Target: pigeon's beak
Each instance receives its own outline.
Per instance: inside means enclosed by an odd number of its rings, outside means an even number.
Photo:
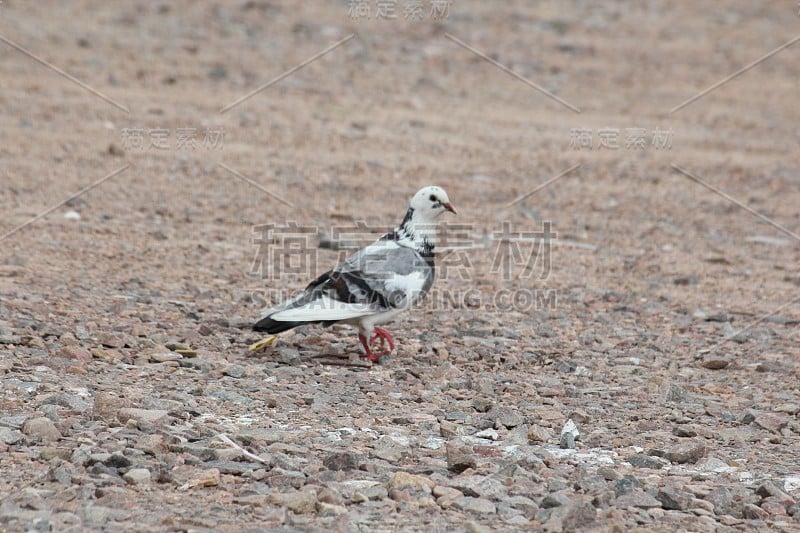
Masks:
[[[451,203],[447,202],[442,204],[445,209],[450,212],[454,214],[458,214],[457,213],[455,209]]]

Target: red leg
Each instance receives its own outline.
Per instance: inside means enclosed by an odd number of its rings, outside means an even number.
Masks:
[[[378,362],[380,358],[380,354],[374,354],[371,350],[369,346],[369,342],[367,342],[367,338],[359,332],[358,337],[361,343],[365,350],[366,354],[368,360],[372,362]]]

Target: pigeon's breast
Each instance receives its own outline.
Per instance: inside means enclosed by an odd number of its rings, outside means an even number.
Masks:
[[[415,303],[422,299],[425,295],[430,285],[429,280],[431,272],[428,270],[418,270],[405,275],[399,274],[392,275],[386,282],[386,288],[389,293],[399,293],[403,294],[408,305]]]

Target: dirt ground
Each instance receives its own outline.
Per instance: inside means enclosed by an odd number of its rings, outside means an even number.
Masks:
[[[0,5],[0,523],[1,531],[574,531],[800,531],[800,251],[799,86],[800,20],[795,2],[542,1],[303,2],[243,0],[227,2],[3,1]],[[248,329],[265,303],[300,289],[342,257],[330,233],[347,230],[362,244],[400,221],[411,193],[431,183],[443,186],[460,213],[448,222],[438,265],[436,291],[422,307],[389,326],[400,346],[378,365],[364,362],[352,327],[301,327],[258,354],[247,348],[260,337]],[[548,224],[557,235],[548,243],[529,238]],[[786,44],[790,45],[720,85],[732,74]],[[522,240],[502,240],[504,230]]]

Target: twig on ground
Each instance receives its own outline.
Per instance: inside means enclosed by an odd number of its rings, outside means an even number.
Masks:
[[[233,447],[240,450],[245,456],[251,459],[266,465],[269,465],[269,461],[252,453],[248,451],[238,444],[224,433],[221,433],[216,436],[224,442]]]

